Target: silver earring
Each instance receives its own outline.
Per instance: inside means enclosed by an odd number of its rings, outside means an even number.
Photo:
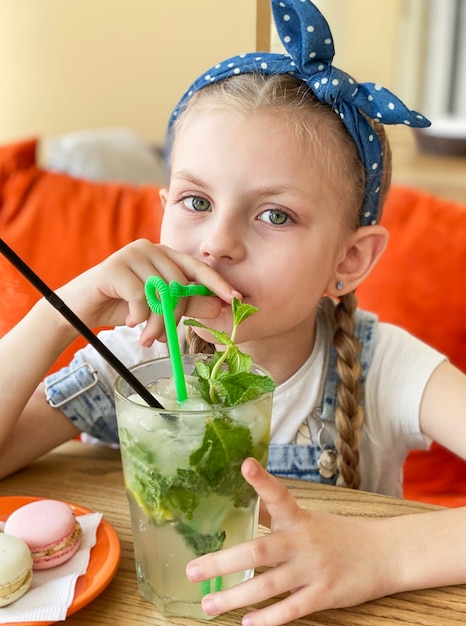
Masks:
[[[343,289],[344,285],[343,281],[338,281],[336,285],[336,289],[339,291],[341,291]]]

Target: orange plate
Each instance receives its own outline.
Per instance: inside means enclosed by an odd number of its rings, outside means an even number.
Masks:
[[[89,564],[86,573],[78,578],[76,585],[74,599],[67,612],[67,617],[85,606],[97,597],[111,581],[117,571],[120,560],[121,549],[119,539],[114,529],[103,517],[97,530],[96,543],[91,551]],[[5,521],[10,514],[19,507],[42,498],[20,496],[0,497],[0,521]],[[67,502],[77,516],[92,513],[92,511],[82,506]],[[17,622],[18,626],[48,626],[56,622]]]

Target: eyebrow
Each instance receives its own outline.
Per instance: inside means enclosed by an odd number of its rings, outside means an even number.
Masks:
[[[172,172],[171,177],[173,178],[182,179],[190,182],[196,185],[200,186],[204,186],[208,184],[206,181],[195,176],[187,170],[176,170]]]
[[[273,187],[265,186],[258,186],[250,188],[251,193],[255,195],[271,195],[275,196],[290,192],[291,191],[300,191],[296,186],[287,184],[279,185],[275,184]],[[210,186],[207,180],[202,179],[194,175],[187,170],[177,170],[173,172],[171,177],[185,180],[199,186]]]
[[[259,185],[248,189],[248,195],[255,196],[276,198],[287,194],[288,193],[299,194],[301,197],[304,196],[311,202],[315,202],[315,197],[312,190],[303,191],[294,185],[284,183],[279,185],[278,186],[274,180],[273,186],[269,187]],[[208,181],[200,178],[188,170],[183,169],[172,171],[172,178],[185,181],[199,187],[206,189],[210,189],[210,185]],[[277,202],[280,203],[280,198],[278,198]]]

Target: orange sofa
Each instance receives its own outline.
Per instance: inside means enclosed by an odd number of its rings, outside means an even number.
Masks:
[[[389,244],[382,258],[369,277],[357,292],[361,308],[374,311],[381,320],[399,325],[445,354],[455,366],[466,373],[466,206],[415,189],[392,187],[384,209],[382,222],[390,232]],[[452,455],[434,442],[429,451],[417,451],[410,454],[404,466],[404,494],[406,498],[450,506],[466,505],[466,463]]]
[[[137,186],[128,184],[92,182],[43,169],[36,164],[37,140],[32,139],[0,147],[0,235],[32,268],[53,290],[78,274],[99,262],[132,240],[142,237],[158,242],[162,213],[158,186]],[[19,320],[40,295],[1,254],[0,257],[0,336]],[[67,364],[77,348],[85,343],[79,339],[64,352],[53,368]]]
[[[32,139],[0,147],[0,235],[53,289],[132,240],[142,236],[157,242],[159,236],[162,212],[157,185],[137,187],[129,184],[92,182],[45,170],[36,164],[37,139]],[[466,372],[466,297],[464,292],[466,260],[466,206],[459,205],[414,189],[393,187],[386,204],[383,221],[391,235],[387,251],[379,264],[358,292],[361,307],[374,311],[383,320],[400,325],[446,354],[454,364]],[[434,443],[430,451],[412,453],[406,461],[404,479],[405,496],[412,499],[454,506],[466,504],[466,463],[454,457]],[[40,296],[0,254],[0,336],[16,323]],[[60,358],[53,369],[65,364],[82,341],[78,339]]]

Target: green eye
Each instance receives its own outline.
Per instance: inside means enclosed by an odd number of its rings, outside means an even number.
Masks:
[[[289,216],[284,212],[280,210],[276,209],[271,209],[264,212],[260,217],[261,220],[269,223],[273,225],[281,225],[287,223],[289,220]]]
[[[211,206],[210,202],[204,198],[195,196],[184,198],[184,203],[186,207],[195,211],[205,212],[209,210]]]

